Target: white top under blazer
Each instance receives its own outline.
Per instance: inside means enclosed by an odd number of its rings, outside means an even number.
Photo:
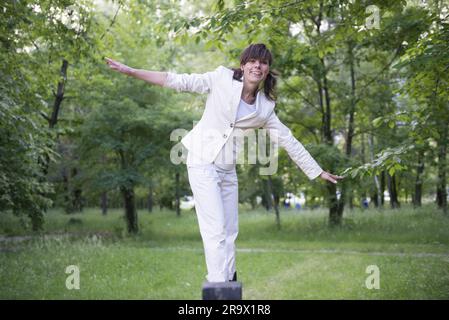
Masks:
[[[241,119],[236,120],[237,113],[241,98],[243,82],[233,79],[233,70],[220,66],[213,71],[202,74],[179,74],[168,72],[164,87],[172,88],[180,92],[184,91],[208,94],[205,109],[201,119],[188,134],[184,136],[181,142],[187,149],[189,153],[193,153],[195,157],[205,163],[213,163],[230,138],[235,134],[234,129],[252,129],[265,128],[272,139],[276,140],[287,152],[291,158],[310,180],[314,179],[322,173],[322,169],[299,141],[292,135],[291,130],[280,121],[274,111],[275,102],[268,99],[262,91],[258,91],[255,103],[255,112],[247,115]]]

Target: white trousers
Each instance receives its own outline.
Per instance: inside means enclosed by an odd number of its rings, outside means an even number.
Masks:
[[[193,194],[199,226],[204,248],[207,268],[207,280],[210,282],[223,282],[231,280],[235,271],[235,243],[238,233],[238,182],[235,168],[231,170],[225,170],[221,169],[214,164],[191,164],[187,164],[189,181]]]

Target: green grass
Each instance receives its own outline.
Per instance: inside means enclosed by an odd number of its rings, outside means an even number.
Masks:
[[[449,299],[449,218],[430,205],[417,210],[406,208],[395,211],[387,210],[380,212],[374,210],[346,212],[343,227],[328,228],[326,211],[281,211],[281,230],[277,229],[274,222],[274,214],[263,211],[243,211],[240,215],[240,231],[237,243],[237,267],[239,278],[243,283],[243,299]],[[46,213],[44,231],[36,235],[30,232],[26,221],[7,214],[0,214],[0,299],[201,299],[201,287],[206,273],[201,241],[194,212],[184,212],[177,218],[173,212],[161,211],[153,213],[139,212],[140,234],[128,237],[122,210],[113,210],[103,217],[98,209],[90,209],[81,214],[65,215],[59,209]],[[65,271],[68,265],[77,265],[80,270],[80,290],[68,290],[65,285],[68,275]],[[380,289],[366,289],[365,282],[368,276],[365,269],[370,265],[378,265],[380,272]]]

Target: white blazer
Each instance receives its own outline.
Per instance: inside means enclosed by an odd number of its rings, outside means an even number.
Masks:
[[[238,106],[240,102],[243,86],[243,82],[233,79],[233,70],[220,66],[213,71],[202,74],[179,74],[168,72],[164,87],[173,88],[179,92],[184,91],[200,93],[208,93],[206,105],[201,119],[195,126],[181,141],[188,151],[193,153],[207,163],[212,163],[228,140],[234,130]],[[280,121],[274,112],[275,102],[268,99],[262,91],[258,91],[256,98],[256,112],[248,121],[253,128],[266,128],[272,137],[276,137],[279,143],[287,152],[291,158],[306,175],[311,180],[319,176],[323,171],[317,163],[303,146],[292,134],[289,128]]]

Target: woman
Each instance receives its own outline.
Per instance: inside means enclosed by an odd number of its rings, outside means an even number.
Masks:
[[[240,59],[240,68],[232,70],[221,66],[213,71],[202,74],[177,74],[169,72],[158,72],[134,69],[113,60],[106,58],[107,63],[112,69],[156,85],[172,88],[181,91],[208,93],[206,105],[202,118],[193,129],[181,141],[188,150],[187,167],[190,185],[193,193],[200,231],[203,241],[209,282],[217,282],[236,281],[235,254],[235,242],[238,232],[238,184],[235,166],[236,158],[235,154],[236,144],[234,137],[239,130],[267,128],[272,139],[278,141],[281,146],[285,148],[291,158],[311,180],[318,177],[333,183],[342,178],[322,170],[316,162],[286,126],[281,123],[274,111],[276,78],[270,68],[272,64],[272,55],[264,44],[253,44],[244,50]]]

